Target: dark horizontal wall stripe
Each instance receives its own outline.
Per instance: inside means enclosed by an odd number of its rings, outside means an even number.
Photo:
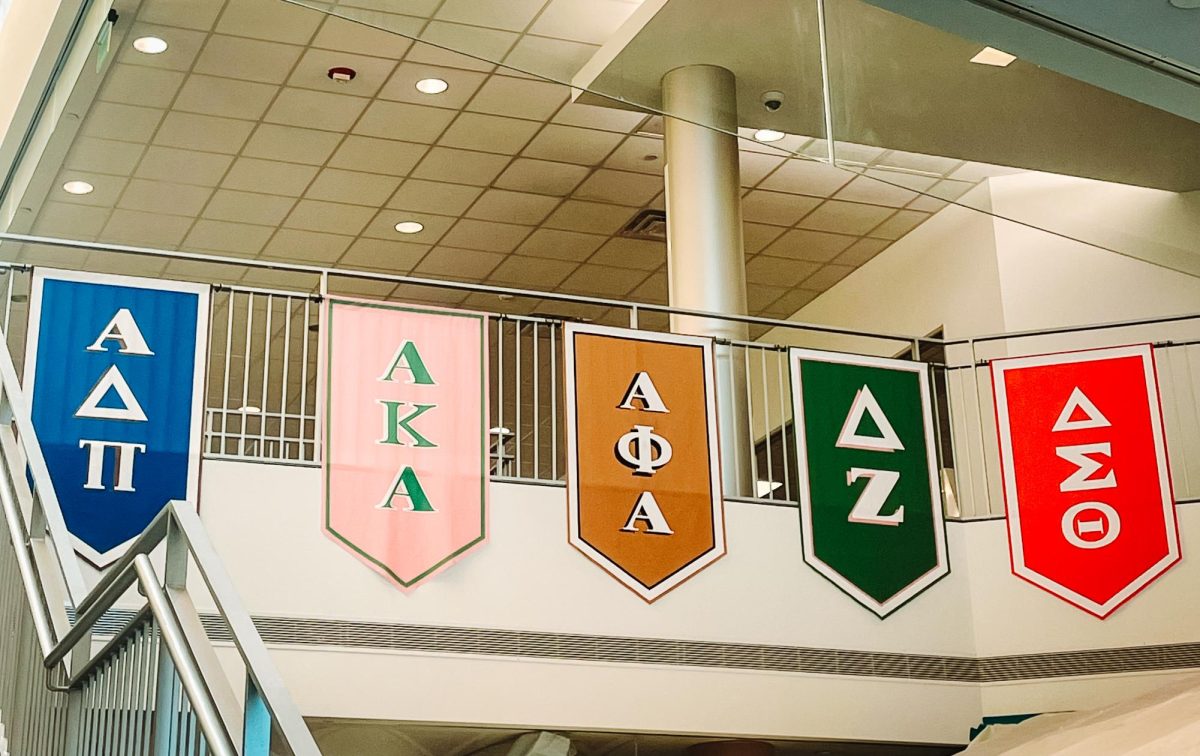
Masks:
[[[295,617],[255,617],[255,624],[267,644],[356,648],[414,652],[489,655],[516,658],[623,663],[856,676],[948,682],[984,683],[1094,675],[1200,668],[1200,643],[1191,643],[975,658],[768,645],[744,644],[665,639],[583,635],[492,629],[375,623]],[[103,635],[117,633],[134,614],[126,611],[110,611],[101,619],[97,633]],[[232,635],[217,615],[202,615],[202,623],[213,641],[232,641]]]

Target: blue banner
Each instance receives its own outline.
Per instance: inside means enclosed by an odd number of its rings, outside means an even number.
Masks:
[[[80,553],[99,568],[112,563],[170,500],[197,500],[209,297],[208,286],[127,277],[36,270],[33,279],[25,384],[31,396],[33,422],[67,526]]]

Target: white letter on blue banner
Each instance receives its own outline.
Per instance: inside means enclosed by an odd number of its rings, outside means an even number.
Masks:
[[[32,403],[32,419],[67,526],[81,555],[100,568],[113,563],[171,499],[195,501],[198,488],[209,299],[209,286],[118,276],[38,270],[34,271],[24,382]]]

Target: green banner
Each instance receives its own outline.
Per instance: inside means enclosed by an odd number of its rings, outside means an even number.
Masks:
[[[882,619],[949,572],[933,435],[927,366],[921,363],[793,348],[790,358],[797,437],[801,522],[805,562]]]

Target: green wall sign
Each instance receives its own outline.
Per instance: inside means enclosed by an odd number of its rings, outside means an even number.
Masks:
[[[794,413],[796,417],[801,524],[805,562],[882,619],[949,572],[935,451],[927,366],[921,363],[793,348],[790,357]]]

